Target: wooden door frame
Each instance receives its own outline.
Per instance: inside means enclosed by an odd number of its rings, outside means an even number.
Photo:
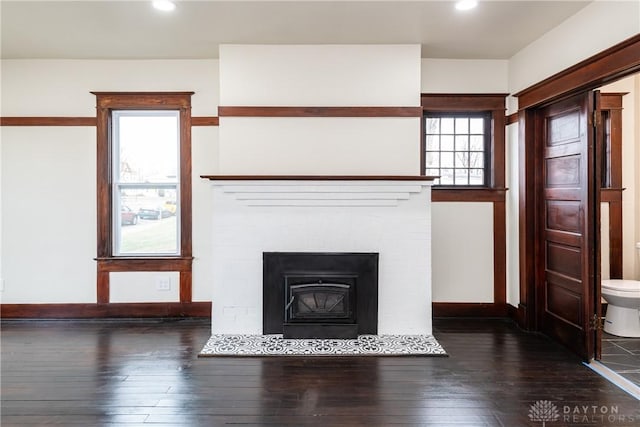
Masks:
[[[608,121],[610,129],[609,142],[610,147],[608,166],[609,178],[608,182],[603,182],[603,187],[601,191],[601,202],[609,204],[609,221],[607,225],[609,230],[609,278],[614,279],[623,279],[623,234],[622,211],[623,188],[622,183],[622,123],[623,97],[628,93],[601,93],[602,102],[601,107],[603,128]]]
[[[536,110],[543,105],[579,93],[593,90],[606,84],[640,71],[640,33],[569,68],[515,94],[519,103],[518,120],[519,129],[518,142],[520,171],[519,176],[519,220],[520,300],[517,310],[517,321],[525,330],[539,331],[539,311],[544,309],[536,300],[536,290],[535,286],[541,252],[538,243],[539,200],[540,174],[542,165],[538,146],[540,139],[536,125]]]

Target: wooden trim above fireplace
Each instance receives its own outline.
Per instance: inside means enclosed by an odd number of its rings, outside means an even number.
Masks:
[[[201,175],[200,178],[216,181],[267,181],[271,180],[278,181],[283,181],[287,180],[294,181],[384,181],[431,181],[437,178],[436,176],[426,176],[418,175],[414,176],[408,175]]]

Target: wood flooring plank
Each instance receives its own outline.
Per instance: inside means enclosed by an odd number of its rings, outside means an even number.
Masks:
[[[637,401],[581,364],[581,360],[543,336],[522,332],[509,321],[438,319],[434,322],[434,334],[449,354],[446,358],[418,357],[314,357],[198,358],[197,354],[210,336],[210,322],[201,320],[120,320],[114,321],[3,321],[1,325],[1,382],[0,421],[3,427],[48,424],[118,426],[215,426],[242,425],[387,426],[395,425],[464,426],[540,426],[528,418],[530,406],[539,400],[549,400],[559,405],[616,405],[619,414],[640,418],[640,409]]]

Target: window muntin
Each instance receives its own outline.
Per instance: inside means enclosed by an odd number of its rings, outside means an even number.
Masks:
[[[425,175],[441,177],[435,180],[434,184],[445,186],[488,186],[489,176],[488,170],[491,117],[490,113],[436,113],[426,112],[424,116],[425,142]]]
[[[112,154],[113,184],[112,188],[113,228],[113,256],[134,256],[180,255],[180,197],[179,193],[180,161],[180,113],[176,110],[147,110],[143,111],[123,110],[115,110],[111,113]]]

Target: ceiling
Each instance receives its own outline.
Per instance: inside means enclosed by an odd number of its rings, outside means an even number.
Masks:
[[[506,59],[587,5],[591,1],[571,1],[482,0],[476,9],[466,12],[456,11],[452,1],[243,1],[197,1],[177,0],[176,10],[170,13],[154,10],[150,1],[28,1],[1,1],[1,57],[5,59],[29,58],[66,59],[156,59],[218,58],[218,44],[227,43],[250,44],[392,44],[419,43],[422,47],[422,56],[431,58],[490,59]]]

